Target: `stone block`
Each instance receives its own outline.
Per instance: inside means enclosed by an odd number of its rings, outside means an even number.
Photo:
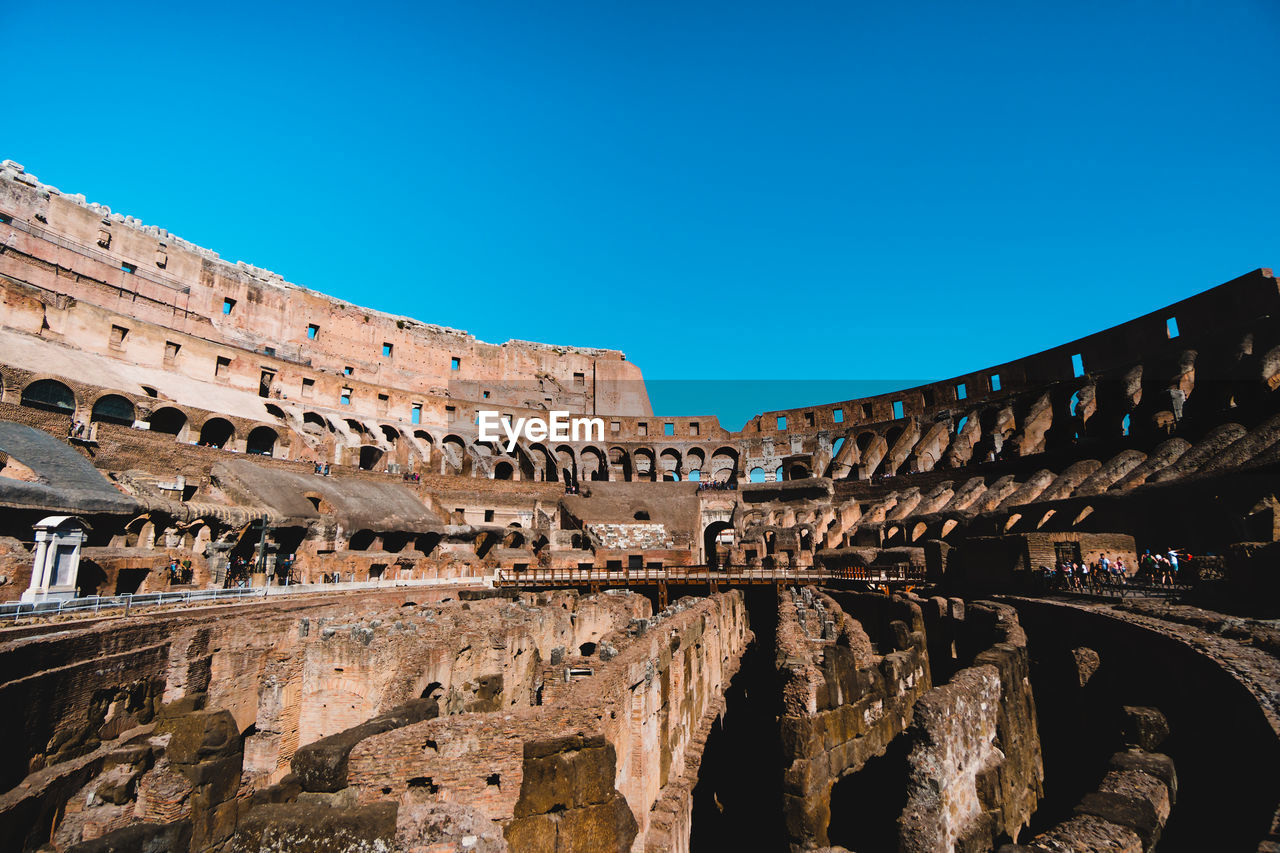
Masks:
[[[1148,752],[1155,752],[1169,735],[1170,731],[1167,719],[1160,711],[1154,708],[1139,706],[1125,706],[1123,710],[1122,731],[1126,745],[1137,747]]]

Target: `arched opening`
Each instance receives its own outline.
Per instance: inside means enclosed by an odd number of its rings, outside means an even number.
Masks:
[[[579,654],[583,657],[589,657],[595,653],[597,648],[597,644],[593,642],[585,642],[579,645]]]
[[[783,466],[778,466],[775,470],[775,481],[780,482],[784,481],[784,470]]]
[[[712,479],[722,482],[736,482],[737,474],[738,454],[736,450],[730,447],[721,447],[712,454],[711,463],[711,473]]]
[[[332,431],[332,429],[324,418],[316,412],[308,411],[303,414],[303,420],[304,426],[310,425],[318,427],[322,431]]]
[[[497,463],[494,467],[494,479],[499,480],[509,480],[513,479],[513,466],[509,463],[504,461]]]
[[[585,478],[591,481],[603,481],[608,480],[608,469],[605,463],[605,455],[596,447],[587,447],[582,452],[582,472]]]
[[[275,444],[278,439],[278,435],[272,428],[261,426],[252,430],[247,437],[246,448],[246,453],[271,456],[274,452]]]
[[[399,431],[388,425],[380,425],[379,427],[385,439],[391,445],[394,447],[400,436]]]
[[[639,448],[633,454],[634,476],[635,480],[648,481],[653,481],[655,478],[655,468],[653,450],[646,448]]]
[[[74,413],[75,407],[75,399],[72,390],[64,384],[55,380],[45,379],[31,383],[23,390],[21,398],[21,405],[29,407],[68,414]]]
[[[373,531],[367,529],[363,529],[351,536],[348,545],[348,550],[357,551],[365,551],[370,549],[373,544],[375,537]]]
[[[277,405],[268,403],[269,404],[265,404],[265,409],[268,414],[281,420],[285,420],[285,413],[283,409]]]
[[[444,436],[441,446],[444,457],[449,467],[457,473],[465,473],[466,451],[465,443],[462,438],[453,434]]]
[[[381,449],[371,445],[365,445],[360,448],[359,457],[359,468],[363,470],[373,470],[380,461],[384,455]]]
[[[180,436],[184,431],[187,424],[187,416],[181,411],[172,407],[164,407],[152,413],[149,420],[151,432]]]
[[[716,568],[720,567],[729,556],[729,550],[734,543],[734,529],[732,523],[727,521],[715,521],[706,527],[703,534],[704,554],[704,561],[709,567]]]
[[[222,418],[215,417],[208,420],[202,426],[198,440],[201,445],[223,449],[234,437],[235,430],[230,422]]]
[[[765,482],[765,470],[761,467],[758,466],[751,469],[749,473],[749,478],[751,483],[761,483]]]
[[[794,480],[804,479],[809,477],[809,472],[805,465],[799,464],[793,464],[790,470],[790,475],[789,479]]]
[[[623,448],[615,447],[609,449],[608,454],[610,469],[619,471],[622,480],[629,482],[633,479],[632,470],[631,458]]]
[[[99,398],[92,408],[91,421],[111,423],[126,426],[131,426],[135,419],[135,409],[133,403],[121,395],[110,394]]]
[[[649,512],[646,510],[639,510],[634,513],[633,520],[643,521],[647,521],[651,520]]]
[[[416,538],[415,545],[415,549],[425,555],[430,555],[435,549],[442,538],[442,535],[438,533],[425,533],[420,535]]]

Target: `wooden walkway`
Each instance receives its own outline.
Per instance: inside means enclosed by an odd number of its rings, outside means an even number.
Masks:
[[[494,582],[495,587],[533,590],[559,588],[584,588],[593,593],[608,589],[657,589],[660,609],[669,603],[669,586],[706,586],[711,595],[723,588],[761,585],[788,586],[851,582],[866,584],[888,591],[894,588],[909,588],[926,583],[924,566],[901,564],[886,567],[834,569],[812,568],[769,568],[742,566],[681,566],[620,569],[563,569],[533,568],[518,570],[504,569],[497,572]]]

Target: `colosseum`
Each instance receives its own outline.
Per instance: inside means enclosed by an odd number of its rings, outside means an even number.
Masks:
[[[77,852],[456,851],[1135,851],[1280,851],[1280,315],[1280,284],[1260,268],[1126,323],[1000,365],[887,394],[757,414],[735,433],[707,414],[654,415],[641,370],[618,351],[514,340],[490,345],[465,332],[342,302],[56,189],[6,160],[0,174],[0,714],[15,740],[1,766],[0,831],[4,850]],[[495,440],[481,430],[482,412],[513,423],[556,412],[598,420],[599,430],[564,439]]]

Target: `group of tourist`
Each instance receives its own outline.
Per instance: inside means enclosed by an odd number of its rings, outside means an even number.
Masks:
[[[165,571],[169,585],[187,584],[191,583],[192,579],[191,560],[185,560],[180,563],[176,558],[171,560]]]
[[[566,481],[565,488],[565,495],[575,495],[579,494],[579,487],[576,481]]]
[[[402,477],[405,482],[418,483],[420,482],[420,475],[416,472],[407,472],[402,475]]]
[[[711,479],[713,480],[699,481],[698,487],[698,491],[705,491],[710,490],[717,491],[736,490],[737,485],[735,481],[727,480],[721,480]]]
[[[1117,554],[1113,559],[1104,551],[1095,562],[1063,560],[1057,567],[1043,566],[1042,571],[1048,587],[1076,591],[1096,591],[1100,588],[1125,585],[1132,582],[1169,586],[1177,584],[1180,564],[1180,551],[1169,547],[1166,552],[1153,554],[1148,548],[1139,559],[1135,571],[1126,565],[1123,558]],[[1181,564],[1191,560],[1191,555],[1183,552],[1181,556]]]
[[[328,462],[323,463],[317,462],[314,465],[314,473],[318,475],[329,476],[330,474],[330,466]]]

